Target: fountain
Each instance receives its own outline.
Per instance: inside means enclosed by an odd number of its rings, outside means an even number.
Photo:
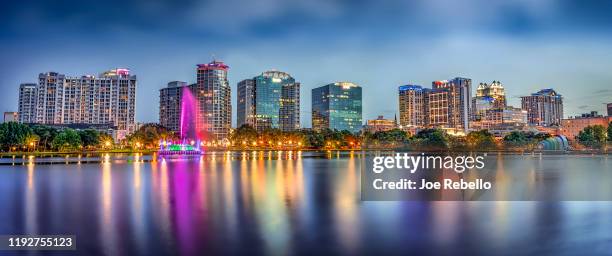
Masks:
[[[159,154],[162,155],[199,155],[203,153],[202,147],[202,143],[199,136],[197,127],[196,116],[198,110],[197,101],[191,92],[188,86],[184,86],[182,89],[181,104],[180,129],[179,133],[180,137],[179,141],[164,140],[160,140],[159,145],[160,145]]]

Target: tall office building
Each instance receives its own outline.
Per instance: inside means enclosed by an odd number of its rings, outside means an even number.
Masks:
[[[196,127],[198,131],[206,133],[209,137],[206,139],[222,140],[227,138],[231,128],[231,89],[227,77],[229,67],[220,61],[214,60],[207,64],[197,64],[197,81],[193,89],[194,95],[198,102],[198,112],[196,116]]]
[[[34,118],[29,118],[33,123],[50,124],[108,124],[114,126],[124,134],[133,131],[135,127],[136,76],[130,74],[128,69],[117,68],[103,73],[97,77],[89,75],[78,77],[69,77],[55,72],[41,73],[39,77],[39,82],[35,89],[35,101]],[[20,106],[25,114],[28,110],[29,92],[31,86],[23,86],[20,90]],[[28,119],[24,117],[23,122]]]
[[[180,132],[181,104],[183,90],[189,90],[186,82],[178,81],[173,81],[168,83],[166,88],[159,89],[160,95],[159,118],[160,124],[168,129],[176,132]]]
[[[433,126],[440,126],[445,128],[449,128],[466,132],[469,127],[469,121],[472,97],[471,96],[471,79],[458,77],[451,80],[432,81],[432,90],[429,94],[429,123]]]
[[[529,96],[525,96],[521,97],[522,101],[522,109],[527,111],[529,124],[539,126],[549,126],[560,125],[563,114],[563,97],[552,89],[543,89],[535,93],[534,93]]]
[[[285,72],[275,71],[267,71],[253,78],[244,80],[238,83],[237,116],[237,125],[240,126],[247,124],[254,127],[259,131],[271,128],[277,128],[283,131],[291,131],[299,129],[300,83],[295,81],[295,79]]]
[[[337,82],[313,89],[312,90],[312,126],[315,131],[320,131],[324,129],[347,130],[354,133],[359,132],[362,126],[362,88],[355,84],[348,82]]]
[[[19,101],[18,112],[19,122],[24,123],[36,123],[36,83],[24,83],[20,85],[19,92]]]
[[[428,107],[428,93],[429,89],[423,88],[418,85],[404,85],[399,87],[399,98],[400,126],[405,127],[423,127],[427,125]]]
[[[237,88],[237,127],[240,127],[244,125],[249,125],[255,127],[255,79],[246,79],[239,82]]]
[[[612,116],[612,103],[608,103],[607,106],[607,114],[608,116]]]

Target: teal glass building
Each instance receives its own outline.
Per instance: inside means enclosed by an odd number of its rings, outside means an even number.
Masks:
[[[362,88],[354,83],[346,82],[337,82],[313,89],[312,90],[312,126],[315,131],[320,131],[324,129],[346,130],[356,134],[362,129]]]
[[[251,79],[242,80],[238,85],[237,120],[238,127],[247,124],[253,126],[256,130],[261,131],[271,128],[277,128],[283,131],[292,131],[300,128],[299,113],[300,83],[287,73],[279,71],[267,71]]]

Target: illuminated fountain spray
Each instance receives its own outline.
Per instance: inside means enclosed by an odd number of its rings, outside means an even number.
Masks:
[[[179,141],[172,141],[160,140],[160,148],[159,153],[162,155],[198,155],[202,153],[201,145],[201,141],[198,134],[196,122],[196,117],[198,109],[197,101],[187,86],[182,87],[181,105],[180,128],[179,133],[180,137]]]

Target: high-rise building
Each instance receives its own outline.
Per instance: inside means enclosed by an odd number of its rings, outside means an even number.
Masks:
[[[36,123],[36,83],[24,83],[20,85],[19,94],[19,101],[18,112],[19,122],[24,123]]]
[[[39,82],[35,89],[35,103],[34,118],[29,117],[34,123],[51,124],[108,124],[112,125],[123,134],[128,133],[134,130],[135,118],[136,76],[130,74],[128,69],[117,68],[103,73],[97,77],[89,75],[78,77],[69,77],[55,72],[41,73],[39,77]],[[24,86],[20,93],[20,104],[24,113],[28,111],[27,102],[31,95],[25,91],[30,90],[29,86]],[[28,118],[24,117],[22,122],[26,122]]]
[[[337,82],[313,89],[312,90],[312,126],[315,131],[319,131],[324,129],[347,130],[354,133],[359,132],[362,126],[362,88],[354,83],[346,82]]]
[[[430,125],[459,130],[466,132],[469,127],[469,123],[471,98],[471,87],[472,81],[468,78],[462,78],[458,77],[451,80],[432,81],[432,90],[429,94],[429,103]]]
[[[608,103],[607,106],[607,114],[608,116],[612,116],[612,103]]]
[[[181,106],[181,102],[183,90],[188,90],[187,83],[180,81],[173,81],[168,83],[166,87],[159,90],[160,94],[159,121],[161,125],[173,131],[177,132],[181,131],[180,130]]]
[[[39,82],[36,90],[37,94],[36,105],[36,123],[49,124],[62,124],[63,122],[64,92],[63,94],[65,75],[54,72],[47,72],[39,75]]]
[[[506,101],[505,90],[503,86],[500,81],[494,81],[490,84],[484,83],[480,83],[476,91],[476,98],[483,97],[489,97],[492,101],[493,106],[491,107],[498,109],[502,109],[506,107]]]
[[[196,127],[198,131],[206,133],[208,137],[205,139],[222,140],[227,139],[231,128],[231,90],[227,76],[229,66],[220,61],[214,60],[207,64],[197,64],[197,82],[193,89],[194,95],[198,102],[198,109],[196,117]]]
[[[543,89],[538,92],[530,95],[521,97],[522,101],[522,109],[526,110],[528,114],[528,120],[529,124],[539,126],[553,126],[560,125],[561,120],[563,117],[563,97],[552,89]]]
[[[3,118],[3,122],[17,122],[19,121],[18,112],[4,112]]]
[[[283,131],[292,131],[299,128],[300,83],[295,81],[295,79],[285,72],[275,71],[267,71],[253,78],[244,80],[238,83],[237,116],[237,125],[240,126],[247,124],[254,127],[259,131],[271,128],[277,128]]]
[[[246,79],[239,82],[237,88],[237,127],[240,127],[244,125],[249,125],[255,127],[255,79]]]
[[[399,107],[400,117],[399,124],[403,127],[425,127],[428,123],[428,93],[429,89],[423,88],[419,85],[404,85],[399,87]]]

